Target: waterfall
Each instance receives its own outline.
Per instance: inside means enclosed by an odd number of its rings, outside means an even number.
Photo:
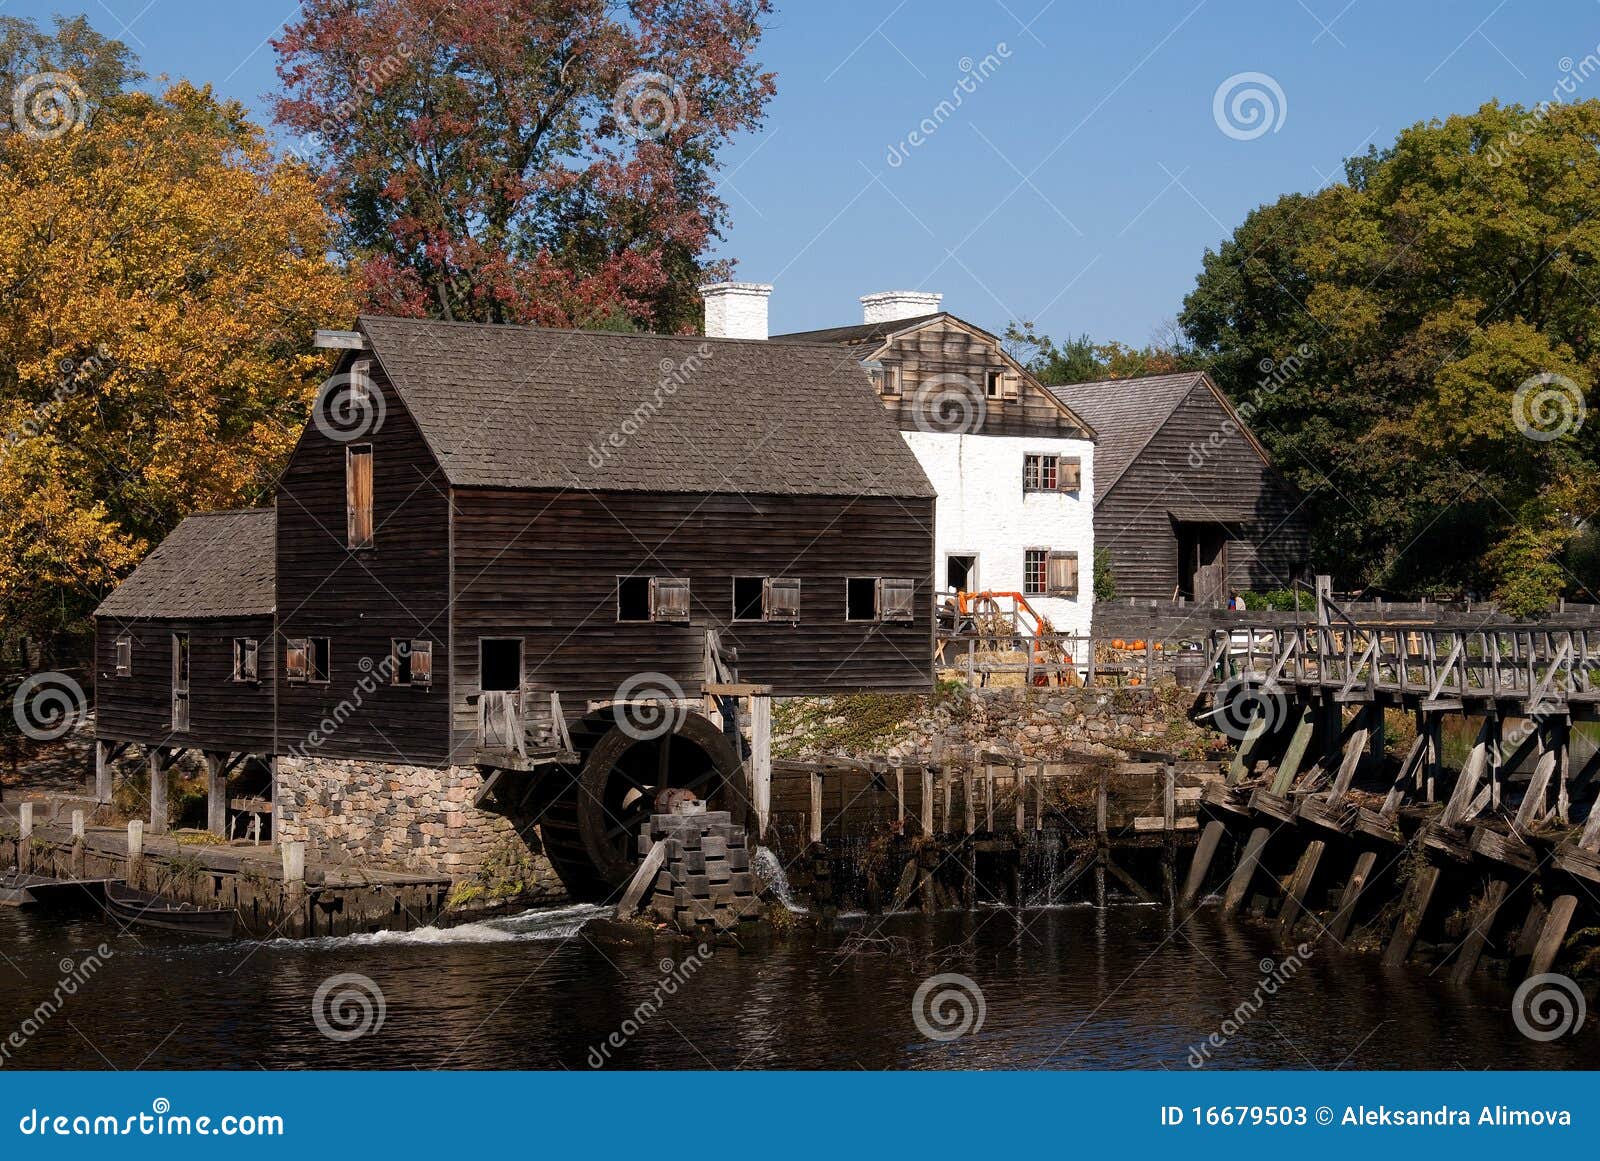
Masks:
[[[792,890],[782,864],[775,852],[763,846],[756,849],[752,862],[752,868],[758,877],[787,909],[792,912],[803,913],[805,909],[797,905],[793,898]]]

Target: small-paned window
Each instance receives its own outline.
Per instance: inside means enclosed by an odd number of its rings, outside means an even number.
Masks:
[[[1039,596],[1047,595],[1049,549],[1027,549],[1025,553],[1024,570],[1024,595]]]

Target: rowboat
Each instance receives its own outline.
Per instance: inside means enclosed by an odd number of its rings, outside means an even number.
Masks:
[[[233,935],[238,914],[233,908],[204,908],[131,887],[119,882],[109,882],[105,888],[107,910],[114,917],[126,922],[181,933],[216,938],[228,938]]]

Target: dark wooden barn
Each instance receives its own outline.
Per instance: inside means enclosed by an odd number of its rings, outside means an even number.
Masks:
[[[359,331],[331,333],[328,342],[347,348],[276,489],[274,513],[191,519],[108,601],[101,618],[102,662],[151,565],[183,571],[218,549],[186,530],[213,521],[246,521],[263,534],[237,552],[269,578],[235,609],[228,593],[213,593],[209,614],[231,618],[203,640],[190,638],[190,724],[178,744],[211,749],[248,743],[284,757],[298,780],[289,801],[327,794],[328,783],[355,793],[356,764],[478,770],[484,782],[472,792],[474,806],[496,785],[520,803],[533,782],[550,786],[532,795],[551,855],[581,879],[581,862],[601,863],[594,826],[615,832],[616,767],[630,780],[702,791],[737,774],[741,757],[720,722],[704,714],[677,714],[666,738],[629,720],[630,707],[760,695],[921,689],[931,686],[934,491],[865,381],[865,372],[831,346],[362,318]],[[167,671],[120,691],[101,713],[100,737],[114,740],[161,740],[177,696]],[[246,727],[200,715],[230,677],[209,651],[248,629],[259,637],[265,706],[238,712]],[[612,820],[580,820],[583,778]],[[159,631],[171,635],[175,610],[159,605]],[[455,775],[441,783],[446,799],[460,788]]]
[[[110,797],[108,762],[130,743],[139,745],[149,756],[154,773],[161,773],[176,750],[201,750],[212,773],[212,818],[221,817],[227,773],[247,757],[276,753],[274,511],[258,509],[197,514],[186,518],[97,609],[94,661],[98,775],[101,797]],[[158,832],[165,823],[164,781],[152,781],[152,825]]]
[[[1307,570],[1309,534],[1300,493],[1276,470],[1266,450],[1207,374],[1187,373],[1074,384],[1052,388],[1059,398],[1090,423],[1098,435],[1095,482],[1095,544],[1109,555],[1117,597],[1165,600],[1181,598],[1205,604],[1224,604],[1231,592],[1284,589]]]

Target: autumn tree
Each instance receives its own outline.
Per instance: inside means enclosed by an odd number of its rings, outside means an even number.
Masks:
[[[1600,505],[1595,482],[1600,436],[1589,406],[1600,359],[1600,100],[1530,109],[1491,103],[1471,114],[1414,125],[1390,146],[1347,161],[1344,180],[1312,195],[1289,195],[1255,211],[1205,263],[1180,320],[1235,403],[1249,404],[1253,428],[1310,498],[1317,562],[1347,585],[1417,591],[1493,593],[1515,612],[1534,612],[1562,593],[1592,598],[1597,578],[1578,574],[1571,550]]]
[[[0,278],[6,305],[0,320],[0,624],[46,641],[77,626],[101,595],[186,513],[259,500],[297,436],[328,363],[311,348],[315,327],[348,324],[355,308],[348,275],[326,258],[335,238],[311,177],[302,167],[277,161],[241,106],[180,83],[160,95],[104,90],[95,93],[96,115],[67,126],[16,127],[0,136]]]
[[[1014,322],[1009,324],[1003,338],[1007,351],[1024,364],[1041,383],[1052,386],[1101,380],[1165,374],[1202,368],[1203,359],[1187,346],[1173,327],[1163,328],[1167,333],[1159,340],[1137,349],[1117,341],[1096,342],[1086,334],[1057,343],[1048,335],[1038,331],[1034,322]]]
[[[367,304],[385,312],[485,321],[684,330],[698,323],[696,286],[726,212],[713,187],[719,155],[734,133],[757,126],[775,84],[752,60],[769,0],[307,0],[300,17],[276,42],[284,91],[276,116],[321,171],[324,192],[342,224],[342,245],[361,272]]]

